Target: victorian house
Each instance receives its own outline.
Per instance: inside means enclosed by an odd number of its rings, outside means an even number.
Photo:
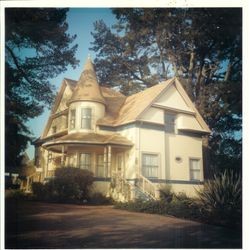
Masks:
[[[56,168],[67,166],[91,170],[95,177],[94,190],[113,197],[118,200],[130,200],[136,198],[138,195],[157,199],[159,195],[159,187],[165,185],[171,185],[173,192],[184,192],[190,196],[195,196],[195,188],[203,185],[204,172],[203,167],[202,138],[210,133],[210,130],[186,93],[180,82],[175,78],[159,83],[150,88],[130,96],[126,96],[111,88],[100,86],[97,79],[94,67],[89,58],[78,81],[65,78],[56,97],[54,106],[40,138],[35,141],[35,162],[39,176],[39,181],[45,181],[53,177]]]

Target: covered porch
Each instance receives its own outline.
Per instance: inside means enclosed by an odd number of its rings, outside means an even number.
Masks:
[[[123,177],[125,177],[126,165],[125,163],[130,149],[133,145],[130,141],[118,134],[107,135],[97,134],[92,134],[77,133],[73,134],[70,134],[52,141],[47,142],[42,145],[47,152],[47,156],[46,165],[44,169],[44,175],[45,179],[53,177],[55,172],[55,169],[59,167],[73,167],[90,170],[98,180],[106,179],[118,174]]]

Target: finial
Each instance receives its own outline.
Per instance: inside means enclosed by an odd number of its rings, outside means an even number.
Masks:
[[[89,52],[88,55],[88,60],[91,60],[91,56]]]

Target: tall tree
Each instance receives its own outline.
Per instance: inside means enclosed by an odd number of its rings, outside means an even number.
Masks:
[[[241,53],[242,25],[242,16],[241,9],[234,8],[172,9],[149,9],[136,8],[132,9],[113,9],[117,19],[117,24],[110,28],[102,21],[95,22],[94,40],[92,49],[98,54],[95,62],[98,66],[98,74],[100,81],[108,83],[112,86],[117,84],[125,94],[130,94],[139,90],[153,85],[162,80],[175,76],[181,80],[189,95],[213,131],[210,140],[210,145],[212,149],[212,165],[221,168],[235,167],[239,169],[241,165],[241,79],[242,57]]]
[[[49,83],[49,79],[56,77],[58,74],[65,71],[69,65],[74,67],[79,63],[75,56],[77,46],[74,42],[76,35],[72,36],[67,33],[68,27],[66,20],[68,9],[53,9],[31,8],[5,8],[5,21],[6,25],[5,34],[5,51],[6,55],[5,60],[5,87],[6,91],[5,96],[5,157],[7,169],[19,166],[23,154],[32,135],[25,124],[30,118],[34,118],[42,113],[45,107],[50,106],[54,97],[54,89],[53,85]]]

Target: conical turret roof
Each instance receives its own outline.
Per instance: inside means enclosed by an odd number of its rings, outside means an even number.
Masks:
[[[104,98],[101,92],[100,87],[98,83],[95,71],[94,66],[89,56],[85,65],[82,73],[78,81],[75,89],[69,102],[70,103],[77,101],[90,101],[97,102],[101,103],[105,105],[106,103]]]

